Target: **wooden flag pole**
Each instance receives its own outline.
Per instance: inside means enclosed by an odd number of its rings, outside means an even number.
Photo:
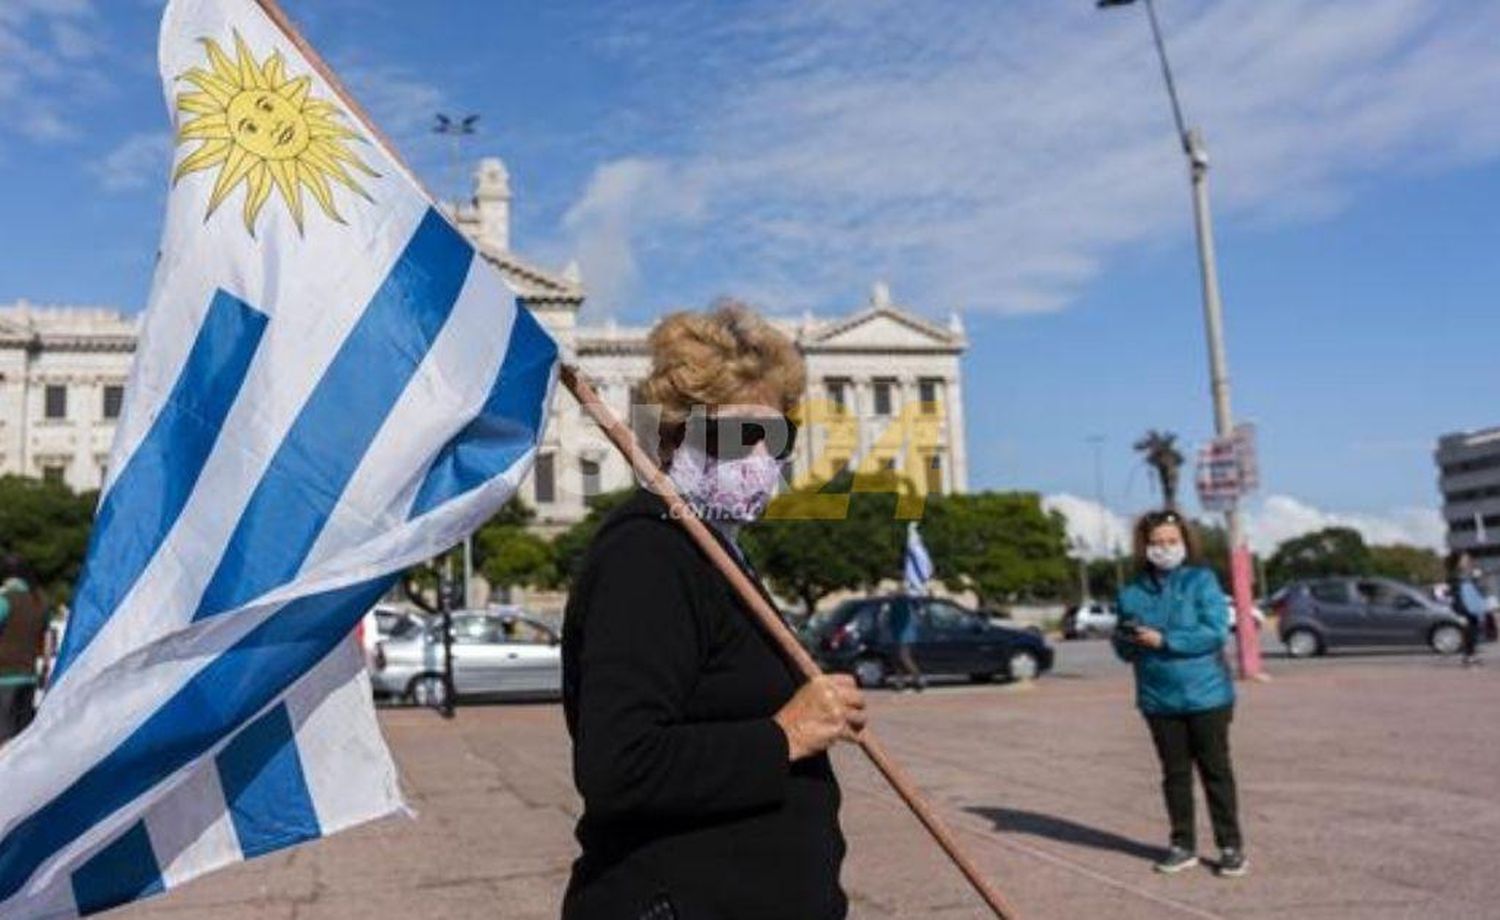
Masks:
[[[682,498],[653,458],[639,446],[632,432],[607,408],[574,366],[563,365],[560,378],[585,411],[629,461],[642,482],[665,500],[672,515],[728,580],[766,632],[807,679],[819,676],[823,673],[782,620]],[[904,771],[889,755],[868,727],[857,736],[860,748],[1000,920],[1015,920],[1019,916],[981,872]],[[257,4],[392,158],[429,199],[437,201],[312,45],[285,14],[276,0],[256,0]]]
[[[783,653],[808,680],[824,673],[777,613],[678,492],[671,480],[639,443],[630,429],[603,403],[575,366],[563,365],[560,379],[618,450],[627,458],[642,483],[666,502],[671,517],[678,521],[734,588],[767,635],[773,639]],[[987,879],[902,768],[889,755],[868,726],[856,738],[859,747],[999,919],[1016,920],[1018,914]]]

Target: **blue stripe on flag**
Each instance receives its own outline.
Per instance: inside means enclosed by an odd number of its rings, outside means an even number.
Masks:
[[[537,441],[544,416],[547,390],[558,352],[556,344],[529,311],[517,301],[516,314],[506,352],[488,398],[480,412],[452,441],[445,445],[429,469],[409,515],[414,518],[494,478],[514,464]]]
[[[22,820],[0,842],[0,903],[13,896],[41,865],[79,836],[199,757],[258,713],[349,636],[356,623],[396,580],[391,574],[368,582],[294,600],[216,657],[156,711],[122,743],[51,801]]]
[[[59,676],[94,638],[141,575],[176,522],[192,492],[244,380],[267,325],[267,316],[221,290],[215,293],[180,374],[143,441],[131,455],[98,510],[91,536],[86,567],[55,668]]]
[[[321,830],[299,758],[293,727],[285,703],[274,707],[244,729],[217,756],[216,763],[223,792],[242,852],[246,858],[252,858],[290,845],[321,836]]]
[[[141,898],[160,893],[164,890],[160,869],[144,822],[137,822],[129,830],[95,854],[72,874],[70,881],[79,915],[89,915]]]
[[[231,610],[290,580],[297,573],[373,440],[449,316],[464,283],[473,254],[471,246],[437,212],[430,210],[315,388],[257,486],[200,601],[194,620]]]

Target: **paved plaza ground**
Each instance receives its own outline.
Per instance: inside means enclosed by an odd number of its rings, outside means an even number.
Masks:
[[[1500,659],[1475,671],[1429,654],[1341,656],[1309,662],[1270,660],[1275,681],[1243,688],[1233,736],[1252,874],[1243,880],[1217,880],[1206,869],[1162,879],[1148,869],[1166,833],[1156,768],[1146,729],[1131,707],[1129,673],[1111,662],[1102,642],[1062,643],[1057,671],[1031,686],[951,686],[916,694],[873,694],[874,726],[1025,918],[1423,918],[1500,918]],[[418,710],[386,710],[381,714],[417,818],[389,820],[209,876],[154,902],[120,911],[120,917],[280,918],[556,918],[574,846],[570,831],[579,807],[569,781],[567,740],[557,705],[490,705],[464,708],[452,723]],[[850,846],[843,876],[855,918],[962,918],[986,916],[961,880],[855,749],[835,757],[846,798],[842,818]]]

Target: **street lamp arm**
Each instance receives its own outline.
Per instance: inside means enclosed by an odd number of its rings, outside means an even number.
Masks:
[[[1155,12],[1153,0],[1146,0],[1146,6],[1154,40],[1172,107],[1176,129],[1184,150],[1191,160],[1194,155],[1194,146],[1187,130],[1167,52],[1157,16]]]

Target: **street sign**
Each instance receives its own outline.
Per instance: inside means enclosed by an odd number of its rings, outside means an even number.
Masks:
[[[1242,423],[1236,426],[1233,437],[1236,457],[1239,468],[1241,495],[1256,491],[1260,484],[1256,429],[1254,423]]]
[[[1200,504],[1208,511],[1227,511],[1233,508],[1240,494],[1240,472],[1235,457],[1234,445],[1230,439],[1213,439],[1199,448],[1195,481]]]
[[[1240,498],[1259,487],[1259,475],[1255,427],[1249,424],[1241,424],[1230,437],[1212,439],[1201,446],[1198,453],[1195,482],[1200,503],[1206,511],[1228,511],[1233,509]]]

